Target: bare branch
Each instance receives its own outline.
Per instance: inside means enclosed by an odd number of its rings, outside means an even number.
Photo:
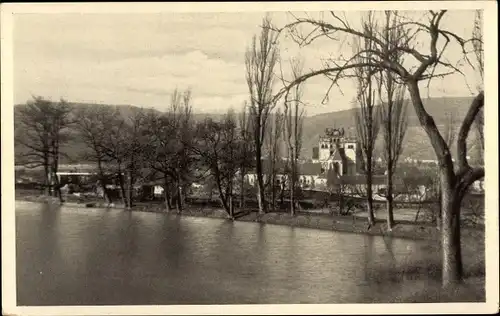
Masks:
[[[484,92],[480,92],[475,98],[472,103],[463,121],[458,134],[457,143],[457,161],[460,169],[464,170],[469,168],[469,165],[467,161],[467,153],[466,142],[471,126],[479,112],[484,106]]]

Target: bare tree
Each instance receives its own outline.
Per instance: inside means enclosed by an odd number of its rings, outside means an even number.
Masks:
[[[53,102],[40,97],[34,97],[33,100],[28,102],[25,107],[22,107],[17,114],[16,119],[20,123],[19,127],[24,130],[16,136],[16,141],[28,150],[22,157],[23,162],[30,167],[43,166],[45,177],[45,186],[47,194],[51,194],[51,188],[53,183],[60,202],[64,202],[61,192],[57,173],[61,154],[60,149],[60,145],[68,140],[68,136],[67,131],[72,121],[70,115],[72,110],[69,104],[61,98],[60,102]]]
[[[444,28],[441,22],[447,14],[447,10],[429,11],[422,20],[397,12],[393,14],[400,19],[392,28],[400,28],[405,39],[402,45],[394,46],[390,51],[398,51],[413,62],[401,63],[391,60],[383,50],[389,40],[379,33],[373,33],[352,27],[347,18],[341,16],[334,12],[329,12],[316,19],[309,16],[296,18],[280,30],[286,30],[301,45],[306,45],[320,38],[334,40],[344,36],[370,41],[373,45],[368,49],[361,50],[346,58],[332,59],[321,69],[308,72],[287,85],[274,97],[278,98],[293,86],[316,76],[325,76],[331,80],[333,86],[341,79],[352,76],[352,70],[363,69],[387,70],[392,72],[398,81],[405,84],[409,92],[418,119],[429,138],[438,160],[442,192],[442,216],[443,286],[458,282],[462,279],[463,272],[460,241],[460,214],[461,202],[469,186],[475,181],[484,177],[484,167],[471,167],[468,162],[466,140],[473,122],[484,105],[484,94],[482,89],[473,100],[467,113],[461,124],[457,139],[457,160],[458,168],[455,172],[450,150],[431,115],[426,111],[418,82],[427,81],[429,85],[433,78],[442,77],[455,73],[463,73],[460,69],[447,59],[445,54],[451,46],[447,44],[454,42],[462,49],[464,59],[471,65],[467,47],[472,43],[483,39],[465,39],[452,31]],[[297,29],[302,26],[309,28],[305,33]],[[428,45],[424,46],[418,45],[426,38]],[[357,56],[365,56],[364,60],[360,60]]]
[[[240,148],[243,153],[239,158],[239,168],[240,185],[240,208],[243,208],[245,204],[245,177],[249,169],[254,166],[254,161],[255,155],[252,144],[252,132],[247,104],[245,104],[243,108],[239,115],[238,119],[239,137],[242,143]]]
[[[128,139],[127,147],[125,173],[126,171],[127,187],[127,207],[130,208],[133,206],[134,187],[139,179],[143,176],[142,169],[145,164],[145,160],[144,149],[147,144],[146,140],[147,138],[144,128],[147,117],[144,112],[145,110],[142,108],[135,112],[131,113],[126,119],[126,135]]]
[[[151,112],[147,114],[145,126],[146,134],[148,140],[147,145],[144,150],[145,158],[147,164],[158,176],[156,177],[162,180],[163,193],[164,195],[165,209],[169,212],[172,208],[172,203],[171,199],[172,195],[171,180],[174,174],[172,164],[173,147],[174,145],[171,135],[174,133],[172,124],[168,115],[161,114],[156,112]]]
[[[195,134],[195,123],[192,115],[191,90],[186,90],[183,94],[183,116],[181,133],[182,145],[182,150],[180,155],[182,162],[179,169],[181,182],[179,187],[181,188],[180,202],[183,204],[187,196],[188,190],[192,184],[198,177],[197,175],[193,173],[196,160],[190,153],[190,147],[193,146],[193,142]]]
[[[168,113],[172,127],[172,134],[168,137],[172,137],[173,150],[173,154],[171,155],[172,179],[175,185],[175,195],[176,207],[178,214],[182,211],[187,189],[191,185],[192,171],[192,167],[195,162],[194,157],[190,154],[195,130],[192,114],[191,95],[191,91],[187,90],[182,93],[176,89],[172,95],[170,108]]]
[[[232,220],[234,218],[234,203],[233,199],[234,183],[235,177],[239,163],[240,157],[243,152],[240,148],[242,144],[238,138],[238,133],[236,129],[236,117],[234,112],[231,108],[224,117],[223,122],[223,127],[225,141],[227,145],[223,153],[224,171],[227,173],[227,186],[226,203],[229,204],[229,214]]]
[[[476,57],[477,69],[479,74],[481,83],[477,87],[478,92],[483,90],[482,83],[484,80],[484,51],[482,38],[483,38],[482,26],[483,22],[482,11],[477,9],[474,23],[473,36],[473,47],[474,53]],[[484,164],[484,159],[483,155],[484,151],[484,110],[482,107],[477,114],[475,122],[477,137],[479,141],[478,151],[480,164]]]
[[[94,106],[92,107],[80,108],[76,113],[76,129],[80,138],[86,146],[87,148],[82,158],[86,160],[97,164],[99,181],[103,191],[103,196],[108,204],[112,203],[112,200],[107,188],[108,180],[104,170],[104,166],[108,161],[106,154],[105,156],[104,147],[105,135],[109,126],[108,125],[117,115],[116,111],[108,107],[98,106]]]
[[[147,114],[144,120],[146,128],[143,129],[148,145],[141,149],[145,157],[145,163],[153,170],[159,174],[159,178],[163,181],[164,196],[166,209],[169,211],[175,206],[177,212],[181,212],[183,205],[183,199],[188,188],[191,184],[194,163],[196,162],[191,150],[193,143],[195,130],[192,115],[192,108],[190,102],[192,93],[188,90],[182,93],[176,89],[172,94],[170,106],[167,113],[163,114],[151,112]]]
[[[377,85],[375,76],[377,68],[369,66],[355,68],[355,75],[358,87],[357,96],[357,107],[355,113],[355,124],[357,133],[357,137],[361,147],[365,164],[366,188],[366,192],[368,219],[368,224],[370,228],[375,222],[373,207],[373,202],[372,181],[374,165],[374,152],[376,139],[380,128],[380,107],[376,106],[377,93],[376,86]],[[356,42],[355,48],[358,52],[363,51],[370,51],[374,49],[375,44],[371,38],[377,31],[377,26],[374,21],[373,13],[369,12],[366,19],[363,23],[364,27],[363,33],[367,36],[360,39]],[[372,58],[369,53],[365,56],[361,55],[357,55],[358,63],[366,63]]]
[[[68,141],[69,138],[68,131],[73,121],[70,116],[72,111],[71,107],[63,98],[58,102],[53,103],[52,114],[50,138],[52,162],[52,171],[57,195],[61,203],[64,202],[62,197],[61,188],[58,175],[59,162],[61,155],[60,149],[62,144]]]
[[[16,135],[16,141],[28,150],[22,155],[21,159],[26,166],[34,168],[41,166],[44,168],[44,185],[47,196],[50,193],[50,133],[51,127],[49,117],[51,102],[41,97],[33,97],[33,100],[30,101],[16,113],[16,123],[18,123],[19,131]]]
[[[240,162],[241,156],[245,155],[245,142],[241,139],[237,129],[235,114],[230,110],[225,116],[221,122],[216,122],[209,118],[197,124],[197,144],[191,148],[196,156],[208,170],[211,178],[215,181],[219,194],[219,198],[223,207],[231,218],[234,220],[233,185]]]
[[[277,34],[271,30],[271,19],[267,16],[263,19],[262,26],[262,30],[257,44],[257,36],[253,36],[252,45],[247,49],[245,57],[246,76],[250,97],[250,117],[252,122],[253,136],[253,140],[255,147],[256,174],[257,178],[259,213],[266,213],[265,190],[263,177],[262,158],[262,145],[263,147],[266,131],[266,126],[269,115],[277,102],[273,100],[272,91],[274,80],[274,69],[278,60]]]
[[[387,189],[385,196],[387,201],[387,225],[389,231],[395,225],[393,212],[394,192],[394,187],[393,183],[395,170],[400,156],[402,152],[403,143],[408,124],[407,107],[407,103],[404,98],[405,94],[404,88],[398,88],[393,86],[394,82],[391,78],[392,74],[388,74],[388,76],[385,80],[386,84],[387,102],[384,102],[381,107],[381,117],[384,140],[383,144],[384,148],[382,155],[386,165],[387,177],[386,181]]]
[[[272,210],[274,211],[277,197],[277,174],[282,166],[281,150],[282,144],[282,135],[284,115],[279,109],[272,114],[273,120],[267,126],[267,136],[265,140],[268,164],[268,173],[266,176],[266,182],[265,186],[268,188],[270,201]]]
[[[402,151],[402,147],[408,124],[407,107],[407,102],[405,102],[405,91],[404,87],[396,82],[395,76],[391,71],[383,70],[378,74],[379,96],[381,100],[381,122],[383,133],[383,145],[382,156],[385,163],[385,167],[387,175],[386,184],[387,188],[385,196],[387,201],[387,227],[390,232],[394,224],[393,204],[394,198],[393,180],[396,167]],[[385,55],[389,57],[391,61],[402,63],[402,53],[398,51],[391,52],[393,48],[402,45],[405,38],[401,28],[393,27],[397,26],[398,20],[391,11],[385,11],[385,20],[383,26],[379,32],[383,32],[386,39],[383,49]]]
[[[126,190],[126,182],[124,177],[126,172],[129,149],[128,128],[127,123],[117,108],[115,112],[116,116],[107,121],[108,126],[107,130],[104,134],[102,146],[101,147],[106,158],[110,163],[113,168],[115,176],[114,179],[118,181],[120,195],[124,207],[129,208]]]
[[[286,95],[284,103],[285,129],[285,136],[288,148],[288,158],[290,169],[290,179],[289,183],[290,197],[290,212],[293,217],[295,215],[296,203],[296,189],[298,177],[298,161],[302,147],[302,139],[303,123],[304,109],[301,105],[301,102],[303,91],[302,85],[298,84]],[[303,60],[299,59],[295,59],[290,61],[293,79],[300,77],[303,71]],[[291,100],[288,98],[291,93]]]

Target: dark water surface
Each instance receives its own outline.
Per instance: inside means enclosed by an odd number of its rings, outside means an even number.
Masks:
[[[50,209],[45,205],[16,201],[17,259],[17,299],[19,305],[87,305],[206,304],[331,303],[382,302],[397,293],[415,286],[415,280],[388,281],[377,277],[377,271],[419,259],[429,252],[429,242],[394,239],[335,232],[242,222],[232,222],[216,219],[185,217],[151,213],[75,208]]]

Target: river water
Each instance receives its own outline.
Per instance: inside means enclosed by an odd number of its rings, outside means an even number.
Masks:
[[[75,305],[218,304],[337,303],[384,302],[407,289],[415,287],[415,280],[388,280],[383,272],[394,266],[403,266],[409,262],[421,259],[431,251],[429,242],[404,240],[265,224],[227,221],[215,219],[148,213],[64,207],[60,209],[52,209],[46,205],[16,201],[17,297],[18,305]]]

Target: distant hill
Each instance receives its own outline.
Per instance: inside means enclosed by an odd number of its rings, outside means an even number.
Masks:
[[[303,157],[311,157],[312,153],[312,148],[316,146],[320,135],[323,135],[325,128],[330,127],[344,128],[347,135],[355,135],[354,109],[333,112],[306,117],[304,121],[303,142],[303,149],[302,153]],[[444,129],[449,113],[453,113],[454,118],[457,122],[455,127],[458,132],[461,122],[465,116],[473,97],[443,97],[439,98],[431,98],[423,100],[425,107],[429,114],[432,115],[436,123],[441,130]],[[402,155],[405,157],[411,157],[414,159],[435,159],[435,155],[425,131],[421,127],[411,102],[408,106],[408,129],[406,134],[404,150]],[[475,129],[471,129],[469,137],[469,146],[473,146],[476,142],[475,133]],[[377,144],[380,149],[382,141],[382,133],[378,138]],[[475,156],[474,149],[470,147],[469,155]],[[455,149],[452,146],[452,153]]]
[[[311,158],[312,154],[312,148],[318,144],[319,135],[323,135],[325,128],[331,127],[344,128],[347,134],[355,135],[354,116],[354,109],[339,111],[305,117],[304,121],[302,158]],[[405,140],[405,144],[403,153],[403,157],[411,157],[415,159],[435,159],[435,155],[427,136],[420,125],[412,105],[408,105],[409,126]],[[454,116],[457,120],[456,128],[458,132],[460,122],[464,117],[473,97],[442,97],[438,98],[425,99],[424,103],[427,110],[434,118],[437,125],[443,128],[446,121],[448,113],[454,113]],[[70,163],[79,159],[84,150],[83,144],[77,138],[62,147],[62,150],[69,155],[69,159],[63,158],[61,163]],[[116,107],[125,118],[142,108],[130,105],[116,105],[81,103],[70,103],[73,107],[108,106]],[[469,153],[473,158],[478,152],[473,148],[476,142],[475,133],[475,129],[472,129],[469,138]],[[205,118],[210,117],[216,120],[221,118],[223,114],[197,113],[194,116],[195,120],[202,120]],[[23,149],[16,143],[15,148],[16,156],[22,153]],[[14,111],[17,111],[25,105],[21,104],[15,106]],[[377,142],[379,149],[382,141],[382,135],[381,134]],[[14,122],[16,134],[22,133]],[[151,109],[153,112],[158,110]]]
[[[61,145],[61,152],[65,154],[61,159],[61,163],[66,163],[81,162],[81,158],[85,152],[85,145],[76,138],[75,136],[71,141]],[[115,105],[91,103],[82,103],[68,102],[69,105],[76,109],[92,107],[112,107],[117,109],[123,118],[129,117],[142,110],[142,107],[130,105]],[[223,114],[201,113],[193,113],[194,119],[198,121],[210,117],[216,120],[222,118]],[[15,142],[15,156],[17,161],[17,157],[19,157],[27,150],[23,146]],[[22,131],[16,123],[15,119],[14,120],[14,132],[16,136],[22,135]],[[14,118],[16,117],[16,114],[27,104],[18,104],[14,106]],[[147,110],[162,113],[162,111],[146,107],[143,107]]]

